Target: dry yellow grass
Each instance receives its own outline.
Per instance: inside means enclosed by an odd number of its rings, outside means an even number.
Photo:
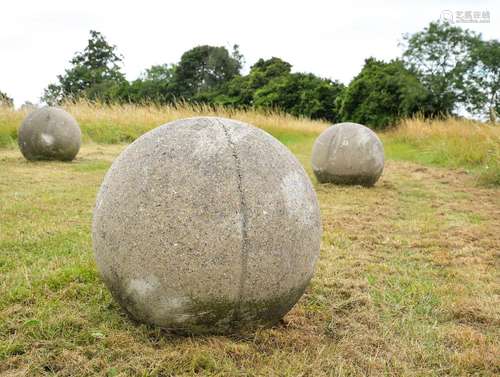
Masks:
[[[154,105],[112,104],[113,105],[94,104],[87,102],[80,102],[75,104],[69,103],[63,106],[68,112],[74,115],[82,125],[116,125],[129,130],[131,134],[135,134],[137,130],[146,131],[165,123],[182,118],[197,116],[219,116],[237,119],[254,125],[260,128],[286,132],[319,133],[329,125],[320,121],[315,121],[305,118],[299,118],[283,113],[232,109],[219,106],[197,105],[182,103],[175,105],[158,106]]]
[[[402,121],[401,125],[388,133],[389,137],[417,146],[430,144],[430,141],[436,141],[435,148],[440,140],[443,147],[446,142],[446,150],[440,149],[439,152],[449,155],[454,153],[461,156],[460,162],[465,163],[474,163],[478,161],[485,162],[489,160],[491,155],[496,153],[498,158],[498,152],[500,140],[500,128],[470,120],[452,118],[445,120],[438,120],[428,121],[416,118]]]
[[[144,133],[167,122],[183,118],[198,116],[219,116],[236,119],[252,124],[269,132],[276,136],[290,137],[298,137],[318,134],[328,126],[326,122],[316,121],[305,118],[298,118],[284,113],[247,110],[240,110],[202,105],[194,105],[186,103],[181,103],[174,105],[159,106],[150,104],[141,105],[125,104],[95,104],[88,102],[83,101],[76,103],[68,103],[61,106],[76,118],[82,129],[84,141],[109,144],[131,142]],[[4,107],[0,109],[0,146],[14,146],[17,138],[17,129],[26,115],[27,111],[17,111]]]
[[[25,111],[15,111],[8,107],[0,106],[0,147],[13,146],[17,137],[17,129],[23,119],[27,114]]]
[[[383,134],[387,154],[392,158],[414,161],[421,163],[456,168],[464,168],[475,172],[482,184],[500,185],[500,127],[481,123],[472,120],[458,119],[436,120],[430,121],[416,118],[403,121],[398,127]]]

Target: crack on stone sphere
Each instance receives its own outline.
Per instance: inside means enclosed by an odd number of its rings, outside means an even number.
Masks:
[[[221,125],[232,153],[235,163],[237,178],[237,188],[239,193],[240,203],[241,232],[242,236],[241,247],[241,273],[238,291],[238,306],[234,313],[234,321],[238,321],[239,317],[241,314],[241,304],[245,286],[245,282],[248,268],[247,231],[247,219],[245,198],[242,186],[241,166],[241,162],[237,152],[236,146],[231,137],[229,131],[221,121],[217,119],[217,122]]]

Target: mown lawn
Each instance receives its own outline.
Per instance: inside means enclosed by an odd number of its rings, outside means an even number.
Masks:
[[[315,277],[305,295],[279,325],[246,337],[177,337],[154,328],[134,323],[120,310],[97,275],[91,246],[90,227],[95,196],[106,170],[124,146],[87,143],[73,163],[46,162],[28,163],[16,149],[0,149],[0,376],[94,376],[166,376],[189,375],[244,376],[295,376],[400,375],[417,376],[468,375],[491,376],[500,374],[500,193],[498,188],[477,187],[473,176],[460,171],[389,160],[382,178],[373,189],[315,184],[321,207],[324,232],[320,259]],[[314,137],[294,137],[284,134],[279,136],[299,158],[310,173],[309,162],[310,150]]]

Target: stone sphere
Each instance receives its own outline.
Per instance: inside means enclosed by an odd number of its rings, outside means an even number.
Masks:
[[[79,126],[75,119],[68,113],[60,108],[50,107],[44,107],[30,113],[24,120],[18,132],[18,141],[20,149],[25,158],[29,160],[53,160],[70,161],[74,159],[80,149],[81,141],[81,131]]]
[[[310,181],[301,165],[286,147],[264,131],[244,123],[223,118],[199,117],[171,122],[146,133],[126,148],[114,162],[105,177],[96,201],[92,233],[96,262],[102,278],[116,300],[136,320],[180,333],[229,333],[252,330],[274,324],[289,311],[302,295],[312,276],[319,253],[321,233],[320,215],[316,196]]]
[[[312,154],[312,165],[314,173],[320,183],[329,183],[371,186],[378,180],[382,173],[384,166],[384,152],[382,143],[376,134],[368,128],[362,125],[354,123],[339,123],[328,128],[317,138],[314,144]]]

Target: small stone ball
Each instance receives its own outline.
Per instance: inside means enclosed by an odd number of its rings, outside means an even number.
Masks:
[[[53,160],[70,161],[74,159],[80,149],[81,141],[81,131],[79,126],[75,119],[68,113],[60,108],[50,107],[44,107],[30,113],[24,120],[18,132],[18,141],[21,152],[27,160]]]
[[[320,213],[316,196],[311,183],[302,166],[286,147],[264,131],[244,123],[223,118],[199,117],[171,122],[146,133],[126,148],[114,162],[105,177],[96,201],[92,231],[96,262],[102,278],[116,300],[135,320],[177,332],[194,334],[247,332],[274,324],[282,318],[300,298],[313,275],[314,267],[319,254],[321,233]]]
[[[374,185],[381,175],[384,167],[384,150],[381,141],[373,131],[362,125],[354,123],[340,123],[327,128],[315,141],[312,153],[312,165],[315,176],[320,183],[329,183],[370,186]]]

